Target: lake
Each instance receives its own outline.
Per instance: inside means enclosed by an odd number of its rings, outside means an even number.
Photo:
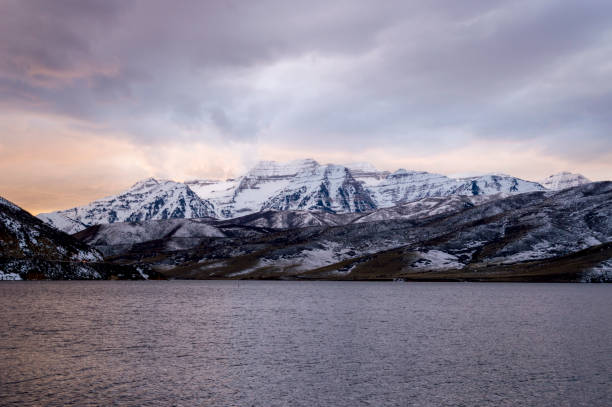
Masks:
[[[576,406],[612,406],[612,285],[560,284],[221,281],[108,281],[100,282],[0,282],[0,406],[46,405],[205,406]]]

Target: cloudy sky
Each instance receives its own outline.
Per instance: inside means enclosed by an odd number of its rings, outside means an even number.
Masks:
[[[182,180],[193,178],[223,178],[239,174],[261,159],[287,160],[310,157],[325,163],[368,161],[382,169],[408,168],[452,175],[501,172],[536,180],[563,169],[582,173],[593,180],[612,179],[612,2],[608,0],[556,0],[498,1],[494,0],[370,1],[161,1],[1,0],[0,5],[0,194],[35,213],[74,206],[117,192],[147,175]]]

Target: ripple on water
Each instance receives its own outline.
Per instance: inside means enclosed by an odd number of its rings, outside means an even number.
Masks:
[[[612,285],[412,283],[173,281],[161,282],[0,282],[0,405],[210,405],[313,406],[394,405],[601,406],[612,405]]]

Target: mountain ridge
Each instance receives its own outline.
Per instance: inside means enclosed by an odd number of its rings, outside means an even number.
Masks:
[[[193,217],[197,218],[209,216],[214,213],[214,206],[209,201],[201,199],[185,184],[169,180],[158,180],[151,177],[135,183],[127,190],[119,194],[103,198],[86,205],[61,211],[39,214],[37,217],[54,227],[68,233],[74,233],[96,224],[143,220]]]
[[[353,163],[344,165],[320,164],[311,158],[280,163],[273,161],[261,161],[242,176],[221,181],[207,180],[190,180],[183,183],[149,178],[139,181],[127,190],[117,195],[103,198],[84,206],[37,215],[40,219],[63,231],[74,233],[96,224],[155,219],[210,217],[221,219],[230,219],[267,210],[300,210],[323,211],[333,213],[363,213],[429,197],[490,195],[495,194],[512,194],[548,190],[542,184],[503,174],[489,174],[472,177],[453,178],[439,174],[401,169],[394,172],[380,171],[368,163]],[[560,181],[549,185],[554,188],[568,183]]]

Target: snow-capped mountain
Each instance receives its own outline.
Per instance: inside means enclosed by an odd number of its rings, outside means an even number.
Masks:
[[[218,218],[232,218],[269,209],[284,210],[321,210],[335,213],[360,212],[375,209],[376,206],[371,197],[364,189],[361,182],[357,181],[347,167],[332,164],[322,165],[311,159],[305,159],[282,163],[271,161],[262,161],[242,177],[218,182],[203,180],[186,181],[187,185],[202,198],[213,203]]]
[[[295,210],[319,210],[334,213],[358,213],[372,210],[377,207],[370,194],[366,192],[362,184],[353,177],[349,169],[343,166],[329,164],[324,166],[319,165],[311,169],[299,172],[286,187],[276,193],[265,201],[260,209]]]
[[[343,165],[326,164],[322,165],[311,158],[283,163],[271,161],[262,161],[244,175],[240,177],[223,181],[203,180],[194,180],[181,183],[170,181],[159,181],[151,178],[137,183],[124,193],[99,200],[85,206],[39,215],[42,220],[65,232],[74,233],[94,224],[101,224],[175,218],[196,218],[208,216],[220,219],[230,219],[267,210],[297,210],[320,211],[331,213],[363,213],[429,197],[468,196],[521,193],[545,190],[542,185],[507,175],[498,174],[456,179],[438,174],[400,169],[392,173],[380,171],[368,163],[358,163]]]
[[[120,222],[142,221],[153,219],[188,218],[199,218],[215,215],[214,208],[210,202],[199,197],[185,184],[167,180],[158,180],[150,178],[138,182],[126,191],[118,195],[104,198],[83,206],[56,212],[39,214],[38,217],[49,224],[67,233],[74,233],[93,225]]]
[[[356,163],[344,165],[326,164],[322,165],[311,159],[283,163],[264,161],[259,163],[243,177],[225,181],[195,180],[186,183],[202,198],[210,201],[215,205],[217,218],[232,218],[269,209],[284,210],[321,210],[334,213],[364,212],[380,208],[386,208],[405,202],[410,202],[429,197],[439,197],[455,195],[484,195],[502,193],[508,194],[538,191],[546,189],[537,183],[523,180],[507,175],[487,175],[470,178],[455,179],[442,175],[401,169],[393,173],[378,170],[369,163]]]
[[[212,202],[215,208],[216,216],[220,218],[230,218],[260,211],[265,202],[284,189],[299,175],[304,173],[308,174],[318,168],[319,164],[313,160],[308,159],[292,161],[287,163],[280,163],[272,161],[261,161],[242,177],[218,182],[197,180],[185,182],[199,196]]]
[[[204,180],[196,180],[186,182],[199,196],[212,202],[215,206],[217,218],[232,218],[269,209],[284,210],[321,210],[331,212],[360,212],[375,209],[375,204],[360,182],[353,178],[351,171],[347,167],[330,164],[322,165],[311,159],[305,159],[282,163],[271,161],[262,161],[242,177],[219,182]]]
[[[555,190],[561,190],[567,188],[581,185],[586,184],[591,182],[590,180],[582,175],[569,172],[562,172],[555,174],[551,175],[539,182],[548,189]]]

